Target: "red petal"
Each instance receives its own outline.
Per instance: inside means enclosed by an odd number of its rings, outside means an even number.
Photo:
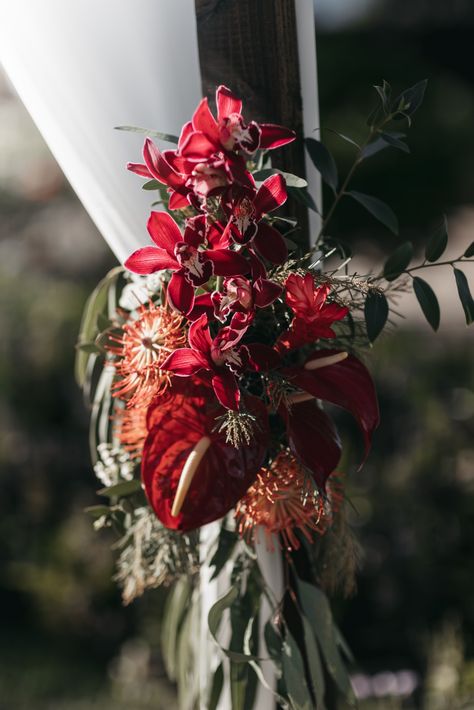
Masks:
[[[324,490],[327,479],[334,471],[340,459],[341,447],[338,434],[331,420],[313,400],[297,404],[293,404],[290,411],[282,408],[280,412],[286,420],[290,448],[306,467],[310,469],[318,486]]]
[[[173,187],[177,187],[182,185],[182,180],[171,168],[157,147],[150,138],[146,138],[143,150],[143,155],[145,163],[152,176],[160,182]]]
[[[225,408],[236,411],[239,409],[240,397],[240,393],[235,376],[229,371],[222,371],[222,373],[216,374],[212,379],[212,384],[215,394],[219,401]]]
[[[177,192],[173,192],[170,196],[168,206],[170,210],[182,209],[188,207],[190,203],[186,195],[181,194]]]
[[[279,367],[281,363],[281,359],[277,352],[274,349],[267,345],[259,343],[251,343],[246,345],[250,356],[250,366],[254,368],[257,372],[267,371]]]
[[[214,142],[216,149],[219,149],[219,133],[216,120],[210,111],[207,98],[204,98],[200,103],[193,116],[192,124],[195,131],[200,131],[210,138],[210,140]]]
[[[204,313],[194,322],[192,324],[189,329],[188,339],[190,344],[193,349],[209,356],[210,358],[210,354],[212,342],[209,331],[209,325],[207,317]]]
[[[196,374],[200,369],[208,369],[208,363],[206,358],[191,348],[180,348],[171,353],[162,365],[162,369],[171,372],[176,376],[181,377],[185,377]]]
[[[152,428],[144,445],[142,465],[142,477],[148,499],[157,516],[165,526],[183,531],[190,530],[222,517],[231,510],[253,482],[265,458],[268,439],[268,423],[265,408],[260,401],[252,397],[246,398],[246,407],[258,420],[258,428],[251,444],[236,448],[225,442],[225,435],[215,432],[215,418],[223,413],[222,407],[212,407],[207,388],[198,388],[194,393],[174,394],[165,402],[161,401],[158,405],[159,415],[158,424]],[[211,438],[211,444],[198,467],[179,515],[175,517],[171,516],[171,510],[182,469],[190,453],[199,440],[205,436]]]
[[[176,260],[169,255],[168,252],[163,249],[152,246],[148,246],[137,250],[126,260],[124,264],[125,268],[135,273],[144,275],[153,273],[163,269],[176,269],[179,265]]]
[[[261,131],[260,145],[258,146],[262,149],[273,149],[291,142],[295,140],[296,136],[295,132],[285,127],[273,124],[259,124]]]
[[[205,254],[206,258],[212,262],[214,266],[214,274],[220,276],[229,276],[242,275],[248,273],[250,269],[249,264],[243,256],[235,252],[225,249],[215,249],[206,251]]]
[[[149,233],[152,239],[158,247],[165,249],[168,253],[174,257],[174,249],[176,244],[183,241],[183,237],[178,226],[171,216],[166,212],[162,212],[152,211],[148,220],[147,227]]]
[[[193,125],[191,121],[189,121],[183,125],[179,138],[178,143],[178,150],[180,151],[182,147],[189,137],[193,130]],[[166,152],[165,155],[166,158]]]
[[[284,374],[290,382],[318,398],[332,403],[350,412],[354,417],[363,433],[365,448],[364,461],[369,451],[373,432],[379,424],[379,411],[376,392],[372,378],[366,367],[354,355],[349,355],[346,359],[338,363],[312,371],[301,368],[288,368]],[[334,350],[323,350],[312,354],[307,361],[314,360],[341,352]]]
[[[242,101],[235,96],[228,88],[221,84],[217,89],[216,94],[216,101],[218,112],[218,120],[220,121],[234,113],[240,114],[242,109]]]
[[[253,242],[255,247],[264,258],[275,264],[281,264],[285,262],[288,256],[288,250],[285,242],[279,231],[264,222],[260,222],[258,230]]]
[[[256,219],[260,219],[261,215],[274,210],[283,204],[287,198],[286,184],[284,178],[278,173],[267,178],[260,187],[254,200],[254,206],[257,212]]]
[[[260,308],[266,307],[275,301],[281,294],[283,289],[280,285],[267,279],[258,278],[254,284],[254,297],[255,305]]]
[[[153,176],[148,169],[146,165],[142,164],[134,163],[129,162],[127,165],[127,169],[136,174],[149,179],[153,177]]]
[[[194,304],[192,309],[187,315],[188,320],[193,321],[197,320],[203,315],[211,317],[214,312],[214,307],[210,293],[204,293],[206,294],[201,294],[195,297]]]
[[[184,145],[181,150],[182,155],[189,160],[200,161],[204,161],[212,156],[216,151],[216,145],[203,133],[198,131],[191,134]]]
[[[181,272],[174,272],[169,283],[167,293],[168,300],[174,308],[185,315],[192,309],[194,302],[194,289]]]

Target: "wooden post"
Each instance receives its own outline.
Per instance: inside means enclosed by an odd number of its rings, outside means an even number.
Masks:
[[[303,123],[295,10],[294,0],[195,0],[198,36],[198,44],[203,90],[203,94],[213,101],[216,86],[222,83],[228,86],[239,96],[243,98],[246,118],[266,122],[280,123],[297,131],[298,140],[278,151],[272,157],[273,165],[277,168],[305,177],[304,145],[302,141]],[[290,198],[285,209],[286,214],[291,214],[298,219],[301,230],[291,237],[304,249],[309,246],[307,209]]]

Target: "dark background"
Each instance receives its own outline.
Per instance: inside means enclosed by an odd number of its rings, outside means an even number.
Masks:
[[[112,536],[94,531],[82,508],[97,502],[87,443],[88,415],[73,379],[74,344],[85,299],[96,282],[115,262],[4,79],[0,87],[0,295],[1,299],[0,442],[0,709],[173,708],[172,689],[164,678],[159,656],[159,621],[164,594],[155,591],[124,609],[113,581]],[[426,275],[442,300],[442,326],[438,337],[431,334],[410,297],[403,302],[409,318],[377,344],[372,360],[383,414],[371,457],[362,472],[354,472],[350,422],[341,418],[349,452],[346,463],[354,509],[351,515],[364,550],[357,595],[349,601],[335,600],[338,618],[357,659],[356,680],[366,708],[423,707],[430,710],[474,706],[474,415],[472,335],[465,327],[449,268]],[[420,245],[445,212],[450,222],[451,254],[459,253],[474,237],[474,8],[467,2],[389,2],[318,2],[318,50],[322,136],[334,152],[342,172],[350,165],[351,149],[327,128],[362,138],[374,95],[371,85],[386,79],[398,90],[429,77],[428,95],[408,137],[412,155],[385,151],[366,162],[352,186],[385,199],[400,216],[401,237],[394,237],[355,204],[342,204],[331,231],[356,244],[362,263],[378,259],[408,237]]]

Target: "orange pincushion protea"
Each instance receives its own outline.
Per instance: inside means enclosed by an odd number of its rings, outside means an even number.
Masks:
[[[182,315],[173,312],[166,306],[160,306],[151,302],[138,308],[138,318],[124,325],[121,337],[115,340],[116,345],[109,345],[108,350],[118,357],[116,368],[118,379],[114,386],[114,396],[127,400],[127,407],[146,407],[156,395],[163,393],[169,383],[169,374],[161,369],[163,363],[172,351],[183,346],[186,342],[186,333],[184,329]]]
[[[141,458],[144,443],[148,434],[147,419],[148,406],[143,407],[125,408],[116,411],[113,416],[115,429],[115,433],[125,451],[127,451],[131,459]]]
[[[273,534],[280,534],[285,548],[293,551],[300,547],[300,542],[296,534],[297,529],[311,542],[313,533],[324,534],[330,525],[334,514],[339,509],[342,498],[340,487],[331,484],[329,479],[327,497],[323,496],[309,486],[302,467],[289,451],[281,451],[268,468],[261,469],[254,484],[249,488],[245,496],[239,501],[235,514],[238,524],[239,535],[250,540],[254,539],[256,527],[261,525],[265,530],[268,548],[273,549]]]

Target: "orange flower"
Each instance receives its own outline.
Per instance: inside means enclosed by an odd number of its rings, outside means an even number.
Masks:
[[[299,531],[311,542],[314,533],[324,534],[332,522],[334,513],[339,509],[342,498],[341,486],[328,481],[327,494],[325,498],[313,488],[304,472],[303,468],[289,451],[281,451],[268,468],[261,469],[254,484],[249,488],[245,496],[239,501],[235,514],[238,524],[239,534],[249,540],[254,540],[256,526],[262,526],[265,530],[268,548],[274,549],[272,538],[274,534],[280,534],[285,548],[290,551],[300,548],[300,541],[295,533]]]
[[[113,417],[115,433],[125,451],[127,451],[131,459],[141,458],[145,440],[148,434],[147,423],[147,418],[148,406],[144,407],[126,408],[116,410]]]
[[[138,308],[138,317],[123,326],[123,332],[120,338],[115,339],[116,345],[109,345],[108,350],[119,358],[115,368],[119,379],[114,386],[114,396],[127,400],[127,407],[145,407],[157,395],[161,394],[169,384],[169,375],[161,369],[163,363],[172,351],[186,344],[186,335],[183,325],[183,317],[164,306],[158,306],[151,302]]]

